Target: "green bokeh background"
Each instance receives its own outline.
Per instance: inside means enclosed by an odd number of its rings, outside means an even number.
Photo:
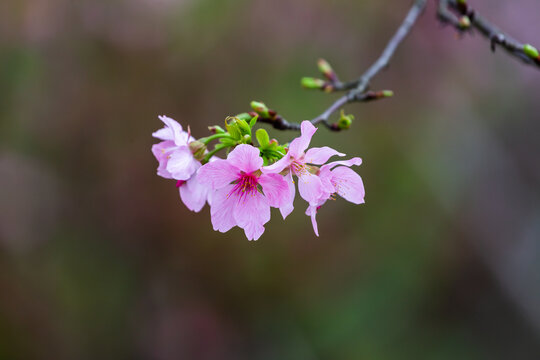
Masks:
[[[189,126],[196,137],[206,136],[206,126],[222,123],[225,116],[246,111],[251,100],[261,100],[294,122],[319,115],[336,95],[300,90],[299,78],[316,75],[316,61],[320,56],[330,61],[343,79],[355,78],[374,61],[410,6],[410,1],[223,0],[3,0],[0,7],[0,359],[540,359],[540,73],[497,51],[494,55],[480,35],[457,38],[454,31],[437,23],[433,1],[388,68],[371,83],[374,90],[393,89],[394,98],[346,107],[357,118],[348,132],[332,133],[321,127],[313,141],[314,146],[328,145],[365,161],[357,170],[366,184],[366,205],[356,206],[341,200],[327,203],[318,213],[320,237],[314,237],[303,200],[297,198],[295,212],[284,222],[276,210],[260,241],[248,242],[239,228],[223,234],[212,231],[207,207],[199,214],[189,212],[180,202],[174,183],[156,176],[151,133],[162,126],[156,115],[166,114]],[[474,6],[517,38],[540,46],[540,7],[537,1],[474,0]],[[297,135],[269,130],[271,135],[284,141]]]

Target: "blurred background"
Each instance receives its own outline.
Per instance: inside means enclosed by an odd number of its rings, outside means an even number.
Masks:
[[[397,94],[391,99],[346,107],[357,118],[348,132],[332,133],[321,127],[313,142],[315,146],[329,145],[365,161],[357,170],[366,182],[366,205],[356,206],[340,199],[324,206],[318,214],[321,237],[315,237],[302,200],[297,198],[295,212],[284,222],[276,210],[260,241],[248,242],[238,227],[225,234],[212,231],[208,207],[198,214],[189,212],[180,202],[175,182],[157,177],[151,133],[162,126],[156,115],[165,114],[191,127],[194,137],[205,136],[208,125],[221,124],[226,116],[246,111],[251,100],[262,100],[293,122],[311,118],[326,108],[337,95],[305,91],[298,86],[301,76],[317,76],[316,59],[326,58],[344,80],[358,77],[377,57],[409,9],[410,2],[295,0],[2,0],[0,12],[0,359],[540,359],[540,71],[523,65],[499,50],[493,55],[481,36],[457,37],[454,30],[437,23],[433,0],[388,68],[371,83],[374,90],[391,89]],[[540,46],[540,5],[537,0],[474,0],[474,7],[521,41]],[[297,134],[270,132],[284,142]]]

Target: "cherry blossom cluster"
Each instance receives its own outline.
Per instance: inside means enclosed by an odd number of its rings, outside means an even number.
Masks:
[[[306,215],[310,216],[315,234],[319,236],[316,215],[318,210],[327,200],[335,198],[336,194],[355,204],[364,204],[364,187],[361,177],[349,167],[362,164],[362,160],[357,157],[347,160],[328,162],[333,156],[342,157],[346,155],[328,147],[308,148],[312,137],[318,129],[308,121],[301,122],[301,135],[285,145],[281,145],[274,139],[270,140],[267,132],[260,128],[254,133],[258,146],[253,145],[252,130],[258,118],[242,114],[225,120],[226,131],[218,126],[209,127],[213,135],[197,140],[176,121],[166,116],[158,116],[165,126],[152,135],[162,141],[152,146],[152,151],[158,162],[157,174],[162,177],[176,180],[181,200],[190,211],[199,212],[208,202],[214,231],[226,232],[236,226],[243,229],[248,240],[257,240],[265,231],[264,225],[271,219],[270,207],[278,208],[284,219],[292,212],[297,183],[300,197],[307,202]],[[226,158],[219,158],[216,154],[222,150],[227,152]],[[220,142],[210,151],[208,147],[212,141]]]

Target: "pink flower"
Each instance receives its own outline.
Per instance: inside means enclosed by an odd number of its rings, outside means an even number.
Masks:
[[[204,206],[207,201],[208,201],[210,205],[211,188],[208,186],[203,184],[199,181],[197,177],[197,172],[191,178],[185,181],[179,179],[176,185],[179,189],[180,198],[186,207],[190,210],[195,212],[199,212]]]
[[[263,160],[259,155],[259,149],[249,145],[242,144],[237,146],[228,156],[226,160],[219,159],[204,165],[198,172],[197,177],[202,184],[210,186],[214,191],[211,203],[211,220],[215,231],[226,232],[236,225],[243,229],[248,240],[257,240],[264,231],[264,224],[270,220],[270,207],[282,207],[287,199],[288,189],[287,183],[280,174],[261,174],[260,170],[263,164]]]
[[[201,166],[200,162],[195,159],[187,143],[195,140],[187,132],[183,131],[182,126],[174,120],[165,116],[159,116],[159,119],[165,123],[165,127],[153,133],[152,136],[165,141],[152,145],[152,151],[159,163],[157,170],[157,174],[165,178],[170,178],[178,180],[188,180],[197,170]]]
[[[179,190],[180,197],[185,206],[191,211],[198,212],[203,208],[206,202],[211,203],[212,194],[211,187],[200,182],[197,171],[186,181],[178,180],[176,186]],[[219,158],[213,155],[208,162],[212,162],[218,160]]]
[[[290,144],[288,152],[284,157],[273,164],[262,169],[262,172],[268,174],[279,173],[287,169],[291,171],[286,175],[289,191],[286,203],[280,209],[283,218],[289,215],[293,209],[293,202],[295,194],[295,190],[292,177],[293,174],[298,177],[298,188],[301,197],[307,201],[311,205],[316,206],[319,199],[324,193],[323,185],[319,177],[310,171],[316,172],[316,168],[312,168],[308,164],[320,165],[325,163],[334,155],[345,156],[330,147],[312,148],[305,152],[308,147],[313,135],[317,130],[310,121],[303,121],[301,125],[301,136],[293,140]]]
[[[321,195],[316,204],[310,204],[306,211],[306,215],[310,215],[315,234],[319,237],[316,216],[317,211],[327,200],[332,198],[336,193],[345,199],[355,204],[360,204],[364,203],[365,189],[361,177],[348,167],[355,165],[361,165],[362,159],[357,157],[349,160],[333,162],[322,166],[318,175],[323,186],[323,190]],[[338,167],[335,166],[342,165]]]

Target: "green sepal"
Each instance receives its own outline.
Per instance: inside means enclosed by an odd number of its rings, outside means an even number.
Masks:
[[[258,119],[258,115],[253,117],[252,117],[249,123],[250,127],[253,128],[253,127],[256,123]]]
[[[229,133],[234,140],[241,140],[242,138],[242,134],[240,129],[236,120],[236,118],[232,117],[228,117],[225,121],[225,125],[228,133]]]
[[[244,135],[251,135],[251,128],[249,124],[248,124],[246,120],[236,118],[236,122],[243,136]]]
[[[238,142],[238,140],[235,140],[231,138],[221,138],[219,142],[226,146],[235,146]]]

